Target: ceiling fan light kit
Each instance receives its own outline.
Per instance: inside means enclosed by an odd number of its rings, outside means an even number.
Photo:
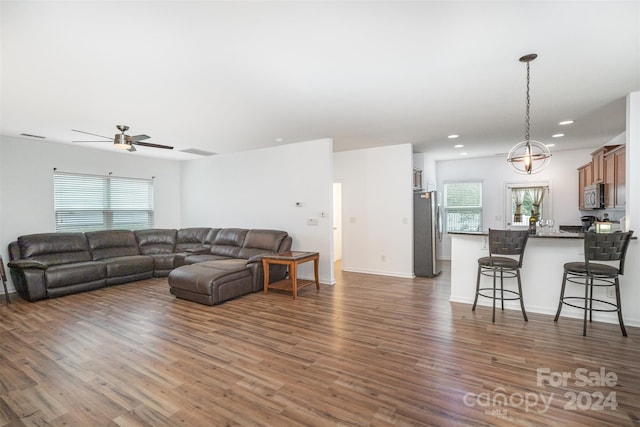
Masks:
[[[520,62],[525,62],[527,66],[526,103],[525,126],[525,140],[515,145],[508,153],[507,160],[518,173],[525,174],[532,174],[537,173],[544,169],[550,162],[551,153],[548,147],[541,142],[530,139],[530,96],[529,92],[530,80],[530,62],[537,58],[537,54],[528,54],[519,59]]]
[[[115,134],[114,142],[114,146],[118,149],[126,150],[130,150],[132,148],[131,141],[126,138],[127,136],[123,134]]]

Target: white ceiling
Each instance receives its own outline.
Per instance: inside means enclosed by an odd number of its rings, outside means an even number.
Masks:
[[[538,59],[531,63],[531,138],[556,145],[552,150],[599,146],[625,130],[625,94],[640,90],[640,1],[515,1],[425,2],[305,1],[291,2],[143,1],[1,1],[1,133],[13,137],[24,133],[45,136],[47,142],[66,143],[85,137],[70,130],[74,128],[112,137],[117,123],[131,126],[130,134],[151,134],[150,142],[176,146],[173,152],[142,147],[134,154],[184,159],[198,157],[179,150],[194,149],[224,153],[322,138],[333,138],[335,151],[413,142],[415,152],[428,152],[438,159],[459,157],[462,150],[452,148],[455,143],[464,144],[469,158],[507,152],[512,145],[524,139],[524,118],[526,66],[517,59],[527,53],[538,53]],[[78,143],[80,146],[113,150],[112,143]],[[574,118],[573,126],[559,127],[558,121]],[[567,134],[562,138],[550,138],[557,131]],[[448,134],[460,134],[457,140],[446,139]]]

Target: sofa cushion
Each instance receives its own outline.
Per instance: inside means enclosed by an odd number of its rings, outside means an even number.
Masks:
[[[190,254],[184,257],[181,265],[193,264],[211,261],[233,259],[229,257],[207,253],[208,254]],[[246,264],[246,260],[243,260],[245,264]]]
[[[132,256],[115,257],[102,260],[102,261],[106,266],[106,273],[108,278],[123,277],[146,273],[151,273],[153,270],[154,264],[152,256],[138,255],[134,255]]]
[[[253,292],[251,272],[245,265],[227,265],[220,269],[215,265],[205,265],[201,263],[179,267],[171,272],[168,279],[171,293],[183,299],[209,305],[214,305],[233,298]]]
[[[249,231],[246,235],[243,245],[238,254],[240,258],[248,259],[256,255],[267,253],[273,253],[277,252],[281,244],[288,235],[286,232],[274,230],[259,230],[255,229]]]
[[[142,255],[163,254],[173,253],[175,249],[177,230],[173,229],[148,229],[144,230],[137,230],[133,232],[137,240],[139,249]]]
[[[107,231],[85,232],[87,238],[93,259],[98,260],[109,258],[129,256],[140,255],[140,253],[134,233],[127,230],[105,230]]]
[[[151,254],[150,256],[152,257],[154,265],[154,277],[162,277],[167,275],[172,269],[176,267],[176,254],[170,253],[162,253],[160,254]]]
[[[248,268],[244,259],[236,259],[230,258],[228,259],[222,259],[209,261],[205,261],[198,264],[200,266],[204,268],[213,268],[218,270],[229,271],[234,271]]]
[[[29,259],[43,262],[49,265],[53,265],[87,261],[91,261],[91,256],[86,238],[83,233],[43,233],[22,236],[18,237],[18,245],[20,249],[22,259]]]
[[[89,261],[70,264],[55,265],[50,267],[45,271],[46,283],[47,289],[62,287],[93,282],[104,283],[106,275],[106,267],[104,263],[95,261]]]
[[[221,229],[219,228],[213,228],[211,229],[210,229],[206,236],[204,240],[204,245],[208,247],[210,247],[214,242],[217,236]]]
[[[247,229],[231,228],[227,228],[219,230],[211,246],[210,254],[234,258],[238,257],[241,248],[248,231]]]
[[[205,227],[194,227],[181,229],[177,230],[175,253],[183,252],[189,248],[198,247],[202,247],[205,239],[212,228]]]

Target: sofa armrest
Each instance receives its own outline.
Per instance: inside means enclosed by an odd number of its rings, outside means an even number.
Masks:
[[[258,262],[261,263],[263,256],[267,255],[267,253],[263,253],[265,254],[261,254],[255,255],[251,257],[247,260],[247,265],[249,264]]]
[[[13,281],[14,287],[21,297],[28,301],[32,302],[43,299],[47,297],[46,284],[45,269],[39,268],[33,268],[23,267],[17,268],[15,264],[26,264],[22,261],[29,261],[27,260],[16,260],[9,263],[13,268],[11,268],[11,274]]]
[[[45,270],[50,266],[43,262],[35,260],[19,259],[21,260],[15,260],[11,261],[7,264],[10,268],[23,269],[35,268],[36,269]]]
[[[206,254],[210,252],[210,248],[204,247],[196,247],[194,248],[189,248],[184,251],[191,254]]]

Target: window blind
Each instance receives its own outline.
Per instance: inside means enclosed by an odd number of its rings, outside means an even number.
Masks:
[[[137,229],[152,228],[154,219],[153,202],[153,180],[108,176],[102,176],[54,172],[54,204],[56,228],[56,232],[109,230],[114,229]]]
[[[445,218],[447,231],[470,232],[482,231],[482,182],[458,182],[456,183],[448,183],[444,185],[445,199]]]

